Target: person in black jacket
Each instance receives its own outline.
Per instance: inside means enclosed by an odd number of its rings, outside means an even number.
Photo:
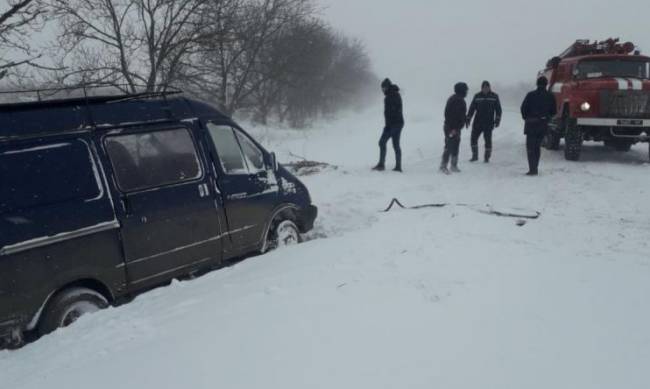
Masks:
[[[385,126],[379,141],[380,155],[379,163],[372,169],[378,171],[385,171],[386,148],[387,142],[392,139],[396,162],[394,171],[402,172],[402,166],[401,162],[402,158],[400,143],[401,133],[405,123],[403,115],[402,100],[399,87],[391,82],[391,80],[387,78],[380,84],[385,95],[384,106]]]
[[[448,99],[445,110],[444,134],[445,136],[445,146],[440,169],[441,173],[449,174],[448,164],[451,158],[451,172],[461,172],[458,168],[458,157],[461,138],[461,131],[466,124],[467,116],[467,106],[465,101],[468,91],[468,87],[466,83],[461,82],[456,84],[454,88],[455,94]]]
[[[471,135],[472,162],[478,161],[479,147],[477,143],[482,133],[485,141],[485,147],[484,162],[489,163],[492,152],[492,133],[494,129],[499,127],[502,114],[502,109],[498,95],[491,90],[491,84],[487,81],[482,82],[482,91],[475,95],[470,106],[466,124],[468,128],[474,118]]]
[[[547,90],[548,80],[544,77],[540,77],[537,81],[537,89],[529,93],[524,100],[521,107],[521,113],[525,123],[525,127],[524,132],[527,137],[526,143],[529,167],[528,176],[538,176],[538,167],[541,155],[541,144],[548,130],[549,121],[557,114],[557,107],[555,98],[553,94]]]

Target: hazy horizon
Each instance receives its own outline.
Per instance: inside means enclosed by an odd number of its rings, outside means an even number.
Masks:
[[[646,54],[650,53],[650,34],[647,27],[647,16],[650,12],[650,3],[637,0],[626,2],[626,9],[634,10],[621,14],[608,2],[603,0],[570,2],[551,0],[544,2],[542,8],[511,0],[494,0],[490,2],[467,1],[440,5],[424,0],[381,1],[375,0],[318,0],[323,9],[322,14],[335,28],[364,41],[372,60],[374,69],[379,77],[389,77],[411,95],[419,97],[440,97],[450,93],[454,81],[467,81],[473,91],[484,78],[498,85],[510,85],[522,82],[530,82],[532,87],[537,73],[551,57],[560,53],[577,39],[603,40],[612,37],[619,37],[624,41],[632,41]]]

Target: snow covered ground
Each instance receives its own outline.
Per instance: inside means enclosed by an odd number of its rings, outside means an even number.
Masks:
[[[382,121],[379,109],[320,125],[309,132],[251,130],[285,162],[300,156],[337,165],[337,169],[304,178],[321,213],[311,240],[300,246],[281,249],[197,279],[162,288],[137,298],[133,303],[85,317],[72,326],[15,352],[0,352],[0,388],[23,389],[64,388],[226,388],[230,389],[401,388],[491,388],[644,389],[650,386],[650,176],[647,145],[638,145],[629,153],[612,152],[599,145],[587,145],[582,163],[567,163],[560,152],[544,152],[540,178],[526,178],[524,140],[518,115],[509,111],[495,137],[494,163],[469,165],[468,133],[463,138],[461,174],[447,177],[436,173],[442,148],[441,120],[438,114],[410,112],[404,134],[405,174],[372,172]],[[407,205],[446,202],[541,211],[542,217],[519,228],[513,219],[484,215],[466,207],[380,212],[394,196]]]

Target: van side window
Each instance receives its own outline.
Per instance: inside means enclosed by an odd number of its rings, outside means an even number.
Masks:
[[[245,135],[239,131],[235,130],[236,134],[243,151],[250,172],[252,173],[260,171],[265,170],[264,156],[262,152],[254,142],[249,138]]]
[[[147,189],[194,180],[202,177],[202,171],[194,143],[187,129],[173,129],[107,137],[105,141],[105,146],[113,167],[117,183],[122,191],[129,192]]]
[[[0,214],[43,206],[47,206],[78,201],[91,201],[100,197],[103,193],[94,160],[86,143],[79,139],[46,143],[39,143],[21,147],[0,148]]]
[[[225,172],[229,174],[248,174],[247,166],[238,141],[232,127],[222,125],[218,125],[211,123],[207,124],[208,131],[217,150],[221,164]]]

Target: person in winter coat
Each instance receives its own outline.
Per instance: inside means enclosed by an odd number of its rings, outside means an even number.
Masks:
[[[524,100],[521,107],[521,113],[525,123],[525,127],[524,132],[527,138],[526,144],[529,168],[528,176],[537,176],[541,153],[541,146],[544,138],[548,130],[549,122],[557,113],[557,107],[555,98],[553,94],[547,90],[548,83],[548,79],[544,77],[540,77],[537,81],[537,89],[529,93]]]
[[[400,143],[401,133],[405,123],[403,115],[402,100],[399,87],[393,83],[387,78],[382,82],[381,86],[385,96],[384,105],[385,126],[379,141],[380,155],[379,163],[372,169],[378,171],[385,171],[385,162],[387,150],[386,148],[388,140],[392,140],[392,144],[394,149],[396,162],[394,171],[402,172],[402,157]]]
[[[461,131],[466,124],[467,116],[467,107],[465,99],[469,90],[467,84],[461,82],[456,84],[454,88],[455,94],[448,99],[445,110],[444,134],[445,136],[445,146],[440,167],[441,173],[449,174],[450,172],[448,165],[451,159],[451,172],[460,172],[458,165],[458,158],[461,139]]]
[[[502,109],[498,95],[491,90],[491,84],[487,81],[483,81],[481,92],[475,95],[470,106],[466,124],[468,128],[474,118],[471,135],[472,162],[478,161],[479,149],[478,142],[481,135],[483,135],[485,142],[485,147],[484,162],[489,163],[492,153],[492,133],[494,129],[499,127],[501,121]]]

